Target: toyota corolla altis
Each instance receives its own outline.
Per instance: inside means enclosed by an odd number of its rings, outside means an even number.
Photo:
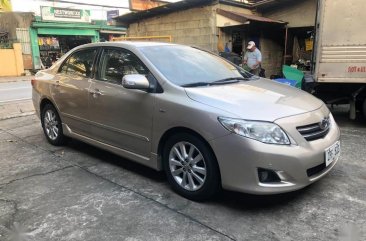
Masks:
[[[300,189],[320,179],[334,167],[340,154],[340,131],[330,112],[324,103],[306,92],[262,78],[254,76],[214,54],[191,47],[173,44],[144,42],[113,42],[82,45],[72,50],[49,69],[38,72],[33,82],[33,103],[40,118],[46,138],[52,145],[62,145],[67,138],[75,138],[155,169],[165,171],[169,182],[174,190],[185,197],[196,200],[209,199],[222,188],[253,194],[274,194]]]

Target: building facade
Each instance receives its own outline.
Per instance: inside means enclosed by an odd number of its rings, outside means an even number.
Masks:
[[[30,44],[29,32],[27,32],[27,35],[21,37],[21,30],[25,29],[29,29],[29,27],[34,19],[33,13],[21,13],[21,14],[13,12],[5,12],[0,14],[0,29],[3,34],[6,35],[6,39],[3,39],[2,42],[8,42],[10,46],[14,42],[21,42],[17,40],[21,38],[23,39],[23,44],[21,45],[22,53],[23,65],[25,69],[33,69],[32,62],[32,54]]]
[[[36,69],[47,68],[55,61],[71,49],[77,46],[88,43],[103,41],[109,41],[113,37],[125,35],[125,28],[107,25],[107,21],[92,21],[88,22],[64,21],[46,21],[36,16],[29,29],[32,54],[33,68]]]
[[[267,75],[277,74],[281,69],[282,58],[283,54],[283,41],[286,22],[263,17],[260,13],[256,12],[252,4],[241,2],[222,0],[218,1],[206,0],[201,1],[187,0],[183,2],[177,2],[153,9],[136,13],[131,13],[121,16],[116,19],[119,23],[128,27],[127,35],[131,37],[140,36],[171,36],[173,42],[188,45],[193,45],[216,53],[224,51],[225,44],[231,41],[232,45],[231,51],[237,55],[241,55],[245,52],[247,43],[254,40],[262,52],[263,58],[263,63],[262,67],[266,70]]]
[[[22,11],[27,9],[34,10],[34,12],[0,12],[0,31],[2,36],[6,36],[6,40],[9,46],[14,42],[19,42],[21,46],[24,68],[27,70],[36,70],[48,67],[61,56],[69,50],[79,45],[92,42],[108,41],[113,37],[125,36],[125,28],[116,26],[113,17],[124,11],[128,11],[128,2],[126,7],[116,1],[112,1],[103,5],[95,1],[89,4],[73,3],[70,1],[52,1],[38,0],[25,2],[19,1],[13,1],[13,9]]]
[[[270,18],[280,19],[288,23],[285,30],[285,40],[283,48],[284,50],[284,63],[289,64],[287,65],[294,64],[303,70],[310,70],[312,63],[313,43],[315,32],[315,25],[318,0],[303,0],[293,2],[290,4],[282,4],[278,3],[271,6],[264,6],[260,9],[264,15]]]
[[[9,12],[0,14],[0,29],[7,33],[9,41],[21,43],[24,68],[27,70],[36,70],[49,67],[55,61],[69,50],[79,45],[93,42],[108,41],[113,37],[125,35],[126,28],[108,25],[106,21],[91,21],[77,22],[71,18],[66,21],[61,21],[57,19],[53,20],[46,20],[39,16],[34,16],[33,13],[21,13]]]

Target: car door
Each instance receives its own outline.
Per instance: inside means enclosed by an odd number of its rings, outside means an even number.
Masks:
[[[88,121],[89,119],[88,101],[89,95],[89,88],[91,84],[90,78],[92,77],[93,67],[97,52],[97,48],[88,48],[86,49],[78,50],[70,55],[61,66],[55,77],[55,81],[52,87],[52,96],[55,102],[63,122],[68,125],[68,126],[73,132],[87,136],[90,136],[91,127]]]
[[[126,89],[121,85],[123,76],[130,74],[140,74],[145,75],[152,81],[153,76],[139,58],[131,52],[125,49],[119,48],[105,48],[101,53],[96,74],[96,78],[92,81],[90,102],[90,119],[93,123],[92,127],[93,137],[102,142],[145,157],[149,157],[150,153],[150,146],[154,101],[154,93],[149,93],[145,91]]]

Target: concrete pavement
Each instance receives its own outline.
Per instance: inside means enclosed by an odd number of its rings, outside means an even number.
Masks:
[[[3,103],[0,103],[0,120],[17,117],[23,116],[32,115],[35,113],[33,104],[31,100],[23,100],[21,101],[15,101]]]
[[[163,174],[75,140],[62,147],[56,147],[49,145],[43,135],[38,118],[34,115],[0,121],[0,240],[10,240],[15,236],[21,236],[28,240],[161,240],[366,240],[366,175],[366,130],[364,122],[349,122],[346,118],[348,113],[334,113],[341,125],[342,137],[342,156],[334,170],[322,180],[302,190],[290,194],[271,196],[256,196],[225,192],[218,198],[205,203],[192,202],[177,195],[170,189]]]
[[[6,120],[1,122],[0,162],[1,164],[0,177],[0,240],[11,240],[12,235],[19,235],[24,237],[28,240],[164,240],[228,240],[226,236],[217,231],[207,228],[202,224],[156,200],[132,188],[102,176],[88,169],[99,163],[98,159],[103,156],[109,161],[115,161],[116,156],[94,149],[89,146],[79,142],[70,142],[75,149],[71,151],[61,148],[53,147],[44,142],[38,120],[34,115],[20,118]],[[163,178],[157,173],[142,167],[141,171],[152,174],[158,183],[163,183]],[[95,151],[98,158],[89,155]],[[128,169],[128,163],[126,175],[132,175]],[[193,232],[194,236],[189,235]]]
[[[34,108],[31,100],[32,96],[32,89],[30,81],[35,76],[23,76],[19,77],[0,77],[0,120],[10,118],[29,115],[34,113]]]

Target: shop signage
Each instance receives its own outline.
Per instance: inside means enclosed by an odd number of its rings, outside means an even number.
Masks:
[[[81,19],[81,11],[83,10],[77,9],[70,9],[58,8],[54,8],[54,16],[58,18],[66,18]]]
[[[107,11],[107,21],[110,22],[112,21],[114,17],[118,17],[119,15],[119,10],[109,10],[111,11]]]
[[[129,0],[129,4],[131,12],[132,11],[141,11],[146,10],[164,5],[166,4],[166,3],[162,1],[152,0]]]
[[[90,10],[74,9],[62,8],[54,7],[42,6],[41,9],[42,20],[45,21],[60,21],[81,22],[91,22],[90,14]]]

